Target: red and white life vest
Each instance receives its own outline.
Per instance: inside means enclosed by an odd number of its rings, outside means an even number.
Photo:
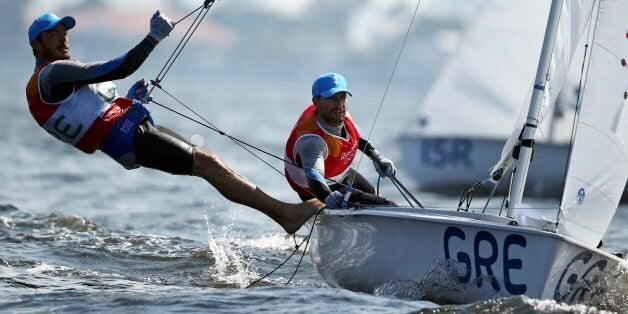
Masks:
[[[353,120],[347,115],[344,120],[344,126],[346,130],[346,138],[327,133],[319,124],[317,118],[317,111],[315,105],[310,105],[302,114],[295,125],[287,141],[285,155],[286,160],[296,164],[295,145],[299,139],[305,136],[318,136],[324,141],[327,147],[327,156],[325,156],[325,170],[324,177],[329,179],[340,180],[347,172],[358,150],[359,136],[359,131]],[[302,168],[298,167],[286,162],[285,167],[286,177],[292,188],[300,194],[304,194],[309,195],[307,178]]]
[[[40,126],[56,138],[75,147],[84,152],[90,154],[97,150],[102,142],[116,123],[128,110],[133,101],[118,96],[116,86],[111,82],[83,85],[76,85],[70,96],[58,103],[48,103],[43,100],[39,89],[39,77],[42,70],[47,64],[37,68],[26,86],[26,95],[30,112]]]

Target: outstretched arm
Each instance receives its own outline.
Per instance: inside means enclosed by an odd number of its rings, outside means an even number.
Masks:
[[[139,68],[161,39],[168,35],[173,26],[172,22],[162,14],[155,14],[151,20],[151,30],[147,36],[137,45],[126,53],[112,60],[105,62],[101,61],[97,62],[84,63],[76,60],[62,60],[56,61],[45,67],[40,74],[40,90],[44,101],[51,102],[58,102],[64,99],[70,95],[75,85],[90,84],[115,80],[125,78],[133,73]]]
[[[52,102],[57,102],[62,100],[70,94],[75,85],[89,84],[110,81],[125,78],[135,72],[147,58],[156,45],[152,38],[146,36],[138,45],[126,53],[112,60],[105,62],[100,61],[96,62],[85,63],[75,60],[61,60],[54,62],[43,69],[40,75],[40,90],[45,101]]]

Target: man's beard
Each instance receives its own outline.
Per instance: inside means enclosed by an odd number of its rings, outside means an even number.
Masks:
[[[47,60],[51,61],[62,60],[66,60],[70,59],[69,53],[65,55],[60,53],[57,54],[55,50],[48,49],[44,49],[42,53],[43,53],[43,57]]]

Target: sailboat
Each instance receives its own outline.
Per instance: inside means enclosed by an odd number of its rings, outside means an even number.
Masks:
[[[599,244],[614,215],[628,176],[628,75],[625,58],[628,47],[628,26],[623,15],[628,11],[628,0],[552,0],[549,8],[541,52],[528,103],[522,109],[522,113],[503,149],[500,161],[493,168],[494,179],[498,180],[499,174],[514,168],[509,195],[504,210],[497,213],[458,207],[449,208],[379,207],[326,210],[316,217],[311,242],[311,258],[319,274],[331,286],[369,293],[386,293],[444,303],[467,303],[490,298],[519,295],[568,303],[587,303],[610,287],[620,267],[625,267],[626,261],[619,256],[600,250]],[[537,156],[531,164],[535,133],[543,116],[544,106],[556,101],[550,93],[547,103],[542,100],[549,89],[560,90],[580,38],[588,38],[590,50],[587,56],[586,76],[577,110],[577,117],[561,203],[558,207],[546,209],[535,208],[524,202],[524,190],[528,169],[541,162]]]
[[[462,41],[425,95],[418,110],[416,123],[399,138],[404,169],[416,182],[420,190],[455,195],[459,195],[474,180],[483,176],[496,160],[505,140],[509,135],[520,108],[524,102],[529,103],[529,87],[533,77],[541,46],[547,14],[550,2],[541,0],[507,2],[494,0],[485,0],[482,4],[464,32]],[[556,103],[535,137],[535,156],[544,162],[530,170],[526,183],[527,196],[560,198],[566,168],[553,165],[566,165],[569,148],[569,132],[560,132],[560,127],[573,121],[573,109],[576,105],[580,71],[579,67],[575,66],[570,69],[566,82],[560,91],[550,90],[546,95],[558,95]],[[581,64],[584,51],[582,43],[575,53],[573,64]],[[507,185],[501,184],[497,191],[502,194],[507,192]],[[624,194],[628,201],[628,185]]]

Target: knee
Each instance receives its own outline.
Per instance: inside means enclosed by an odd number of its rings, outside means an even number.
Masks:
[[[204,160],[209,161],[218,162],[221,160],[220,159],[217,155],[210,151],[196,146],[193,148],[193,152],[194,160]]]
[[[196,172],[203,172],[207,170],[215,170],[216,167],[223,167],[223,163],[221,159],[215,154],[208,150],[198,147],[194,147],[193,154],[193,167]]]

